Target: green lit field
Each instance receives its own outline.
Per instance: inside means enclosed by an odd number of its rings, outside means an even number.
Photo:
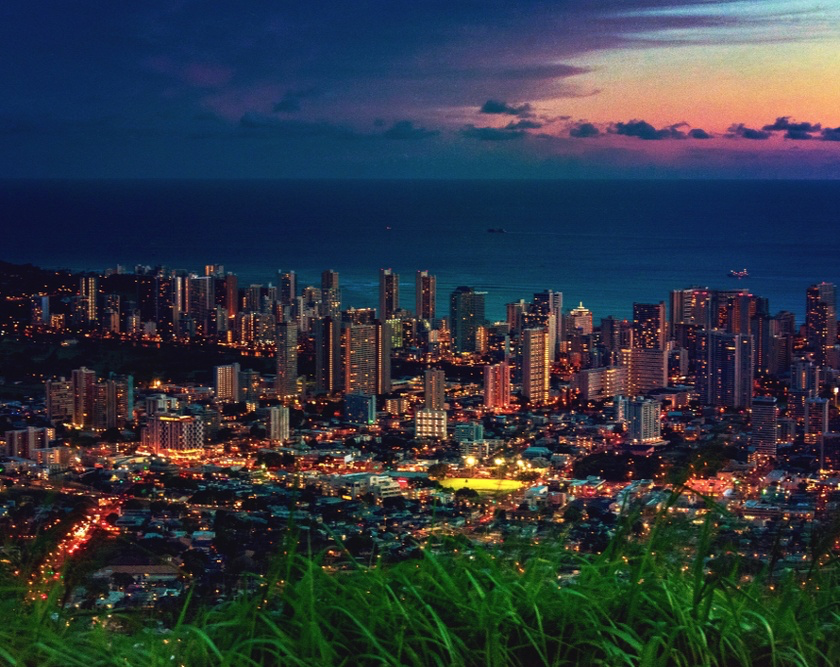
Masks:
[[[465,487],[472,489],[480,493],[498,493],[511,492],[522,488],[523,483],[515,480],[503,479],[479,478],[471,478],[458,477],[454,478],[447,478],[439,481],[443,487],[457,490]]]

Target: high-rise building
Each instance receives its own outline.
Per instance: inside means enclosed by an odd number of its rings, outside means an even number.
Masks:
[[[215,307],[215,278],[211,276],[200,277],[192,276],[187,281],[187,306],[188,313],[194,323],[196,336],[203,337],[209,336],[212,332],[211,327],[214,319]]]
[[[829,403],[828,399],[817,397],[809,397],[805,403],[805,417],[804,421],[806,441],[810,440],[815,441],[820,436],[829,431]]]
[[[85,275],[80,278],[80,283],[79,296],[85,299],[86,317],[87,322],[95,322],[98,318],[99,278],[95,275]]]
[[[665,314],[665,305],[663,301],[656,304],[633,303],[633,334],[632,347],[639,349],[664,349],[667,341],[667,328]]]
[[[424,408],[416,411],[415,416],[415,436],[418,438],[434,438],[443,439],[447,437],[447,413],[443,410],[432,410]]]
[[[201,417],[164,414],[150,416],[143,431],[142,444],[150,450],[156,453],[163,451],[184,451],[201,449],[204,443],[205,425]]]
[[[315,320],[314,326],[315,358],[315,371],[316,391],[330,394],[340,390],[343,385],[341,373],[341,337],[340,322],[332,317],[326,317]]]
[[[267,431],[268,438],[274,443],[281,443],[287,441],[290,435],[289,408],[285,406],[273,406],[268,408]]]
[[[376,421],[376,398],[372,395],[360,393],[350,393],[345,395],[345,419],[351,423],[367,425],[373,425]]]
[[[510,368],[507,362],[494,363],[484,367],[484,407],[488,409],[499,410],[505,410],[509,408],[511,403],[510,376]]]
[[[564,338],[563,326],[564,322],[563,309],[563,293],[558,291],[546,290],[533,295],[533,310],[542,320],[537,326],[546,326],[548,333],[549,355],[552,362],[556,359],[558,354],[562,349]]]
[[[756,455],[764,457],[775,457],[777,453],[778,435],[778,415],[777,398],[761,396],[753,398],[750,410],[750,418],[752,434],[751,439]]]
[[[627,434],[628,442],[632,445],[650,445],[661,441],[661,405],[659,401],[637,397],[633,399],[620,398],[615,400],[620,404],[619,411],[627,425]]]
[[[51,441],[55,439],[55,430],[51,427],[42,428],[30,426],[24,429],[9,430],[5,434],[6,442],[5,455],[12,457],[17,457],[27,459],[34,459],[36,450],[48,447]]]
[[[297,394],[298,350],[298,328],[295,322],[284,322],[277,325],[276,350],[276,366],[275,389],[280,397],[293,396]]]
[[[284,272],[278,271],[279,295],[279,300],[282,306],[292,306],[295,302],[298,292],[297,293],[296,275],[294,271]]]
[[[628,368],[628,392],[633,395],[642,395],[654,390],[668,385],[668,348],[655,349],[651,349],[635,347],[621,351],[622,364]]]
[[[392,318],[399,308],[399,275],[393,272],[389,267],[388,269],[380,269],[379,276],[379,307],[378,318],[383,322]]]
[[[237,403],[241,400],[240,391],[240,363],[232,363],[234,364],[215,366],[215,390],[216,400],[221,403]]]
[[[74,396],[73,383],[60,376],[61,378],[46,381],[45,386],[47,418],[54,424],[61,423],[70,423],[73,421],[74,409]]]
[[[454,352],[474,352],[476,348],[476,339],[477,329],[485,322],[485,293],[476,291],[471,287],[460,286],[453,291],[450,297],[450,320],[452,344]]]
[[[415,301],[415,311],[417,319],[424,320],[432,323],[436,315],[436,276],[432,275],[426,270],[416,272]]]
[[[610,366],[600,368],[586,369],[576,373],[573,379],[573,388],[578,391],[579,397],[582,402],[607,400],[616,396],[628,394],[628,368],[624,366]]]
[[[426,369],[424,376],[424,408],[434,410],[443,410],[445,403],[445,372],[441,369]]]
[[[705,331],[698,341],[700,345],[697,374],[697,387],[701,402],[708,405],[733,408],[748,408],[751,402],[753,385],[753,350],[752,337],[748,335],[729,333],[717,330]]]
[[[239,298],[238,279],[236,274],[228,273],[225,277],[224,283],[225,287],[225,306],[228,318],[233,318],[239,313]]]
[[[530,328],[522,331],[522,393],[526,400],[533,404],[545,404],[549,398],[550,376],[548,332],[545,328]]]
[[[324,317],[338,318],[341,310],[341,295],[339,279],[339,272],[331,270],[324,270],[321,275],[321,312]]]
[[[369,395],[377,395],[389,392],[391,387],[390,370],[390,338],[387,325],[377,322],[373,324],[346,325],[343,332],[344,358],[344,393],[357,393]]]
[[[568,328],[570,333],[575,330],[579,330],[584,335],[593,333],[593,315],[591,311],[584,307],[581,301],[578,307],[571,310],[568,315]]]
[[[809,345],[813,350],[816,363],[820,365],[828,365],[835,362],[833,352],[835,346],[837,342],[837,294],[836,284],[824,282],[809,286],[806,291],[806,338]]]
[[[95,371],[83,367],[72,371],[71,378],[73,389],[73,425],[79,428],[83,428],[91,426],[93,421],[94,403],[94,388],[97,379]]]

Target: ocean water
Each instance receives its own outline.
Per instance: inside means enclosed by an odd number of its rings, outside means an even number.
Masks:
[[[29,262],[46,267],[91,270],[146,264],[201,271],[206,263],[218,263],[239,275],[239,285],[275,282],[277,269],[297,271],[300,285],[318,284],[321,269],[339,270],[345,306],[376,306],[379,269],[390,267],[401,275],[401,305],[414,309],[414,271],[425,268],[438,276],[438,313],[447,314],[449,292],[465,284],[487,292],[487,316],[492,319],[504,318],[504,304],[545,289],[562,290],[567,309],[582,302],[599,318],[608,315],[630,317],[633,302],[667,301],[669,290],[697,285],[715,288],[745,288],[770,300],[771,311],[788,310],[803,318],[806,286],[816,281],[840,282],[840,181],[67,181],[0,181],[0,258],[14,262]],[[740,281],[725,275],[731,269],[748,268],[751,277]],[[503,228],[506,233],[488,233],[488,228]]]

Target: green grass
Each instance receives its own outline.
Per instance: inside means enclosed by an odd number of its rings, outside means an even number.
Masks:
[[[456,478],[446,478],[439,481],[441,485],[446,488],[455,489],[467,488],[472,489],[480,493],[509,493],[519,489],[524,485],[520,481],[505,479],[479,478],[471,478],[460,477]]]
[[[840,665],[840,570],[833,560],[801,579],[792,574],[770,583],[764,576],[745,582],[734,560],[726,570],[712,575],[707,566],[714,524],[695,527],[693,556],[686,558],[674,539],[685,534],[660,520],[642,543],[631,538],[629,529],[620,529],[604,554],[591,557],[573,556],[559,544],[537,546],[524,564],[486,551],[442,550],[393,566],[356,568],[348,572],[329,572],[317,558],[296,553],[280,558],[258,592],[214,609],[204,609],[188,598],[170,632],[145,629],[142,615],[71,616],[57,608],[58,590],[50,600],[22,606],[20,589],[6,588],[0,604],[0,664],[51,667],[214,665],[236,667],[251,665],[526,666],[544,665],[825,667]]]

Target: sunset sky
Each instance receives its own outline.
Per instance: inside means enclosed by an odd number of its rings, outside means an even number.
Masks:
[[[165,178],[455,177],[460,178],[840,178],[840,2],[805,0],[621,0],[529,2],[352,2],[40,2],[5,0],[0,13],[0,177]]]

